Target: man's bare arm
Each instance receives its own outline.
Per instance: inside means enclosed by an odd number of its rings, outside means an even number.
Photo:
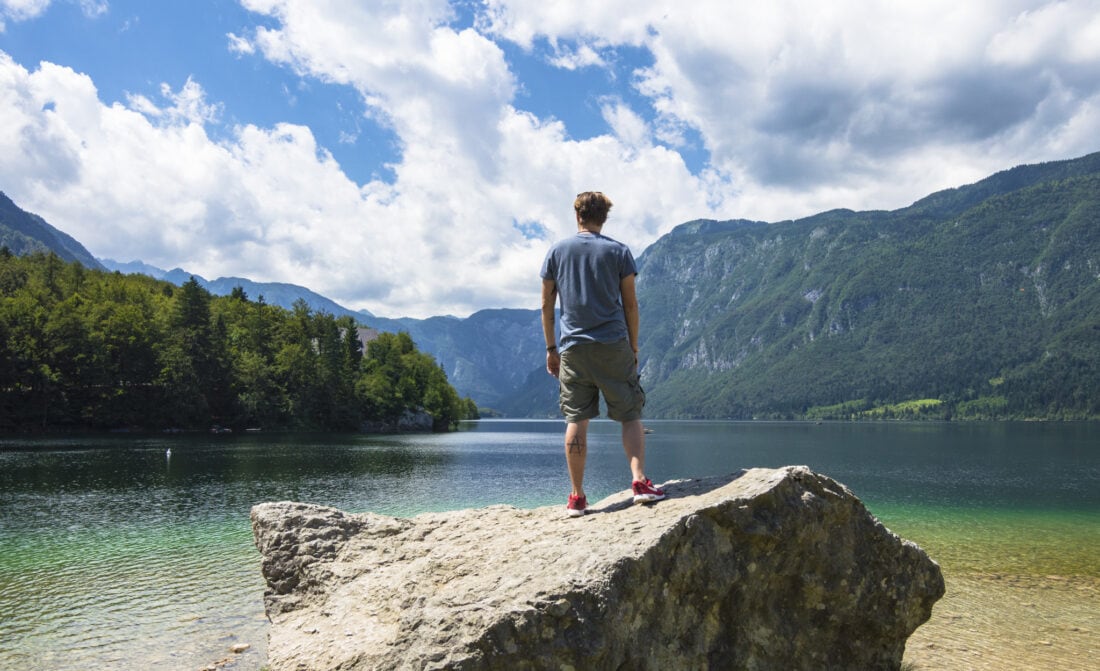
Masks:
[[[558,293],[555,280],[543,279],[541,305],[541,314],[544,339],[547,346],[547,372],[557,378],[560,368],[560,356],[556,349],[555,322],[555,307]]]
[[[620,290],[630,345],[633,351],[637,354],[640,323],[639,312],[639,307],[636,294],[636,285],[635,281],[636,275],[632,274],[622,278],[620,282]]]

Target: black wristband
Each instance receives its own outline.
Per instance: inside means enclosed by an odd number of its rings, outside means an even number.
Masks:
[[[547,352],[555,351],[557,348],[557,346],[555,345],[551,345],[546,347]]]

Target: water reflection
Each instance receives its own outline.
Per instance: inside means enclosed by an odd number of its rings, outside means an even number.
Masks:
[[[417,469],[437,467],[447,461],[449,455],[445,451],[408,448],[398,439],[371,439],[360,436],[310,438],[285,436],[264,439],[249,436],[208,438],[159,438],[124,441],[94,437],[87,439],[76,448],[69,439],[62,441],[0,442],[0,487],[8,491],[57,491],[63,488],[103,490],[122,490],[209,480],[240,482],[261,479],[265,481],[293,481],[305,477],[340,473],[355,475],[402,475]]]

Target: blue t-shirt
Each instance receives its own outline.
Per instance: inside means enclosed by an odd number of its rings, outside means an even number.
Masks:
[[[627,246],[603,235],[584,232],[557,242],[548,251],[540,273],[541,278],[555,281],[559,293],[561,312],[560,340],[559,347],[563,351],[575,344],[590,342],[610,343],[627,338],[628,334],[621,298],[620,283],[623,278],[637,274],[635,260]]]

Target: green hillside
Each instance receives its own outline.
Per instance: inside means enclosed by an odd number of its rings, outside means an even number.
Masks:
[[[52,252],[64,261],[77,261],[89,268],[102,269],[102,265],[75,239],[52,226],[39,216],[27,212],[18,207],[7,195],[0,191],[0,247],[5,247],[16,255],[24,255],[38,252],[47,253]]]
[[[644,252],[638,286],[643,318],[643,378],[650,392],[649,414],[676,417],[1028,417],[1061,418],[1100,417],[1100,163],[1100,153],[1077,160],[1015,168],[968,187],[941,192],[894,212],[833,211],[800,220],[776,223],[699,221],[682,225]]]

